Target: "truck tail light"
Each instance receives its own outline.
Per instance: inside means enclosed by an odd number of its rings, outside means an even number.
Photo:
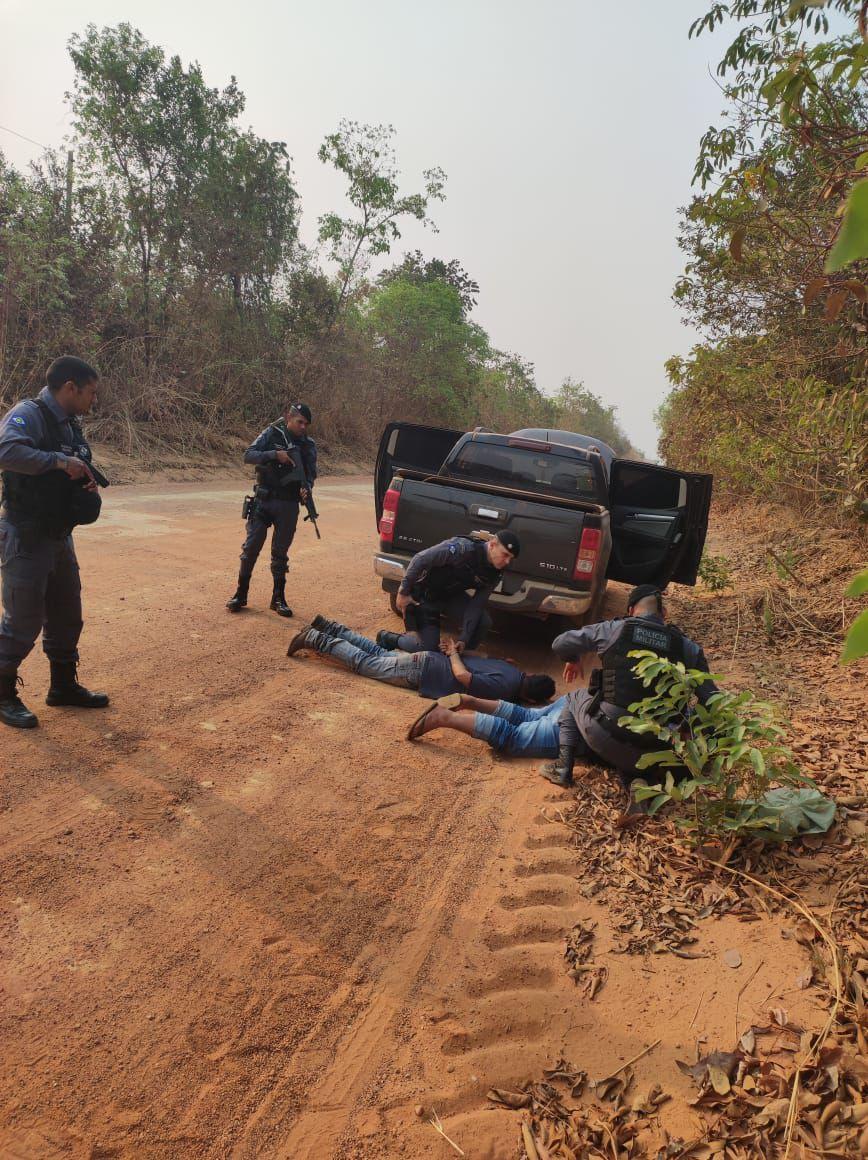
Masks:
[[[400,480],[393,480],[384,497],[382,513],[379,525],[380,543],[389,544],[393,543],[395,524],[400,497]]]
[[[596,563],[602,537],[601,529],[585,527],[582,532],[573,570],[573,581],[587,579],[593,573]]]

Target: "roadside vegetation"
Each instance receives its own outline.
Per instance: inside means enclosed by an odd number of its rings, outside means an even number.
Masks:
[[[625,455],[634,453],[612,407],[573,379],[544,394],[529,363],[517,354],[499,350],[472,316],[480,287],[456,259],[425,258],[419,251],[393,256],[407,222],[422,222],[434,229],[433,212],[445,196],[446,174],[432,166],[409,191],[400,182],[393,129],[345,121],[323,141],[318,158],[345,177],[348,210],[322,215],[315,252],[298,242],[302,202],[285,143],[265,140],[243,126],[244,96],[233,79],[222,89],[209,86],[197,63],[186,65],[125,23],[71,37],[75,154],[48,153],[26,174],[0,161],[0,409],[39,388],[44,368],[60,350],[81,353],[98,365],[104,376],[103,401],[90,433],[148,464],[164,449],[217,450],[272,418],[287,391],[305,398],[316,414],[318,440],[325,451],[368,460],[382,431],[383,417],[459,427],[569,426],[600,438]]]
[[[801,4],[778,0],[715,2],[692,26],[692,37],[723,27],[733,36],[717,70],[725,107],[723,119],[703,136],[695,171],[696,195],[682,213],[679,241],[687,262],[674,294],[686,320],[706,336],[688,357],[669,360],[668,373],[674,388],[659,412],[661,453],[668,462],[714,473],[717,495],[758,497],[856,514],[865,500],[868,451],[868,285],[868,164],[868,48],[865,7],[854,0]]]

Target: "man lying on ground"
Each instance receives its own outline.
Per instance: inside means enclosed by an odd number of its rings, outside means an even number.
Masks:
[[[540,758],[554,758],[558,755],[559,720],[568,699],[564,696],[540,708],[526,708],[505,700],[489,700],[464,694],[455,694],[441,699],[424,711],[413,724],[407,734],[408,740],[415,741],[433,730],[443,728],[455,730],[488,743],[496,752],[509,756]]]
[[[546,674],[526,674],[510,661],[472,656],[462,656],[451,640],[443,643],[444,652],[427,651],[411,653],[387,650],[346,626],[318,615],[313,621],[294,636],[286,653],[291,657],[304,648],[336,661],[359,675],[414,690],[426,698],[435,699],[451,693],[462,692],[490,700],[521,700],[536,704],[546,703],[556,690],[554,680]]]

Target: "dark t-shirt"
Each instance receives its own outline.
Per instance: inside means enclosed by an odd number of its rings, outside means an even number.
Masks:
[[[517,701],[523,675],[519,669],[508,661],[478,657],[463,657],[465,667],[471,672],[472,678],[469,688],[464,688],[454,677],[449,658],[441,653],[428,652],[423,663],[419,692],[422,696],[434,699],[453,692],[465,692],[482,699]]]

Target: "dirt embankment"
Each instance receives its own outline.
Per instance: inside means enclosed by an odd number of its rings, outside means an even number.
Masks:
[[[285,623],[267,611],[268,569],[260,565],[246,614],[227,616],[242,529],[238,511],[245,480],[119,488],[107,499],[105,519],[78,537],[87,612],[81,676],[113,695],[109,711],[91,715],[41,708],[42,729],[32,734],[3,733],[0,829],[3,986],[0,1154],[24,1157],[445,1157],[458,1154],[427,1121],[435,1108],[446,1133],[468,1157],[523,1157],[519,1112],[492,1107],[485,1093],[540,1081],[559,1057],[599,1081],[635,1058],[631,1101],[659,1082],[669,1100],[650,1109],[639,1140],[694,1139],[700,1130],[695,1084],[675,1064],[736,1043],[736,1036],[780,1010],[791,1028],[818,1029],[829,1012],[819,951],[785,909],[758,910],[718,879],[693,884],[693,869],[666,852],[665,823],[614,836],[619,803],[604,772],[591,770],[572,796],[555,793],[529,762],[500,760],[468,737],[436,735],[412,747],[401,736],[420,705],[412,694],[350,676],[312,658],[286,659],[285,644],[300,619],[321,610],[372,633],[392,620],[368,563],[376,541],[369,479],[325,479],[318,494],[324,540],[300,530],[287,592],[298,618]],[[807,596],[768,565],[766,543],[800,545],[798,526],[769,525],[780,513],[717,522],[711,547],[733,558],[738,586],[731,595],[677,590],[672,617],[704,642],[717,672],[784,702],[794,717],[793,740],[806,767],[840,797],[865,794],[865,667],[839,670],[829,607],[856,562],[853,546],[829,533],[814,556],[778,554],[809,588]],[[827,846],[800,844],[794,855],[807,904],[834,926],[844,908],[853,921],[839,928],[858,962],[858,842],[864,842],[865,814],[853,806]],[[542,627],[490,642],[529,669],[556,672]],[[625,918],[631,881],[641,894],[657,947]],[[27,662],[25,697],[38,709],[48,668],[40,653]],[[566,937],[579,958],[602,969],[595,987],[569,976]],[[613,585],[608,611],[617,611],[624,590]],[[595,1105],[589,1086],[573,1102]]]

